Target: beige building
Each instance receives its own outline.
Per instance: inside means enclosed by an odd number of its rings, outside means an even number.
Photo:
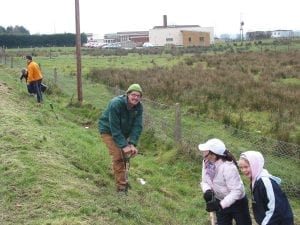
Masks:
[[[201,27],[198,25],[167,25],[167,17],[165,14],[163,17],[163,26],[156,26],[149,30],[149,42],[154,46],[163,46],[170,45],[186,47],[193,46],[209,46],[214,44],[214,31],[213,27]]]
[[[187,47],[198,46],[205,47],[210,46],[210,34],[209,32],[189,31],[181,31],[182,35],[182,43],[183,47]]]
[[[175,25],[171,26],[157,26],[149,30],[149,41],[152,45],[157,46],[161,46],[170,45],[187,47],[190,46],[209,46],[214,43],[214,32],[212,27],[201,27],[197,25],[182,25],[180,26]]]

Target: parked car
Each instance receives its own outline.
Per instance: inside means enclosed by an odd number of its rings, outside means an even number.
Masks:
[[[95,41],[91,41],[89,42],[85,43],[84,42],[83,47],[94,48],[100,48],[107,43]]]
[[[107,49],[112,48],[121,48],[121,43],[117,42],[115,43],[109,43],[103,46],[102,48],[107,48],[105,49],[109,48]]]
[[[148,42],[146,42],[143,44],[143,48],[154,47],[154,45]]]

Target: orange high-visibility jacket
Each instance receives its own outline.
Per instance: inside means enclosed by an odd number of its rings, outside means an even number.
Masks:
[[[27,66],[28,74],[27,83],[31,83],[30,82],[39,80],[43,78],[42,73],[39,66],[36,62],[31,61]]]

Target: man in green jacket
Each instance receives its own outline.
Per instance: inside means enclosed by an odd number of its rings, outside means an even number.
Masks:
[[[119,192],[127,192],[128,183],[126,169],[126,161],[138,154],[138,150],[136,147],[138,140],[142,131],[143,121],[142,117],[143,113],[143,106],[141,102],[142,90],[139,84],[131,84],[127,90],[127,94],[115,97],[110,101],[107,107],[102,114],[99,120],[98,126],[101,137],[103,141],[106,145],[112,158],[112,164],[118,193]]]

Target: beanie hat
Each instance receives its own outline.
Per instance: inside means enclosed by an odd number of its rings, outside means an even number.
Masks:
[[[32,56],[28,55],[27,54],[25,58],[29,60],[32,60]]]
[[[224,143],[220,140],[216,138],[213,138],[202,144],[200,144],[198,145],[198,149],[201,151],[208,151],[208,150],[212,152],[217,155],[224,156],[224,152],[226,151],[226,147]]]
[[[131,84],[127,90],[126,92],[127,94],[134,91],[140,92],[142,96],[142,90],[139,84]]]

